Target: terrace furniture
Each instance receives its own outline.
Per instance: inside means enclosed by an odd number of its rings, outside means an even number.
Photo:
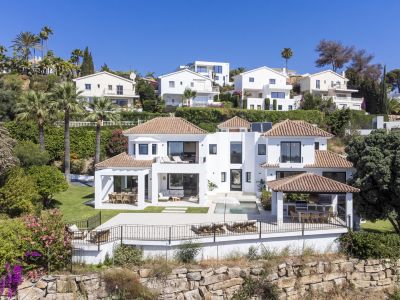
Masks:
[[[159,200],[173,200],[172,197],[176,198],[180,198],[179,199],[178,201],[182,199],[184,196],[184,191],[182,190],[165,190],[167,191],[160,192],[159,195]]]
[[[81,231],[77,226],[78,225],[74,224],[67,227],[67,231],[71,234],[72,238],[72,239],[77,240],[83,240],[86,236],[87,235],[85,231]]]
[[[292,223],[293,222],[299,217],[297,213],[293,210],[289,210],[290,215],[291,219]]]
[[[114,193],[110,193],[108,196],[109,200],[110,203],[114,203],[116,199],[116,193],[112,192]]]
[[[137,194],[135,193],[128,193],[129,203],[133,204],[137,202]]]
[[[124,204],[128,204],[130,201],[128,193],[122,193],[122,203]]]
[[[117,193],[115,198],[115,202],[113,203],[122,203],[122,194],[121,193]]]
[[[172,156],[174,162],[179,163],[189,163],[189,161],[183,161],[180,156]]]
[[[246,222],[236,222],[232,224],[226,224],[226,227],[229,231],[238,233],[251,232],[256,232],[257,230],[256,221],[248,221]]]
[[[172,198],[171,196],[171,199],[173,202],[178,201],[182,200],[181,199],[181,198],[173,196]]]
[[[160,160],[161,163],[172,163],[173,161],[172,162],[169,156],[165,156],[167,157],[161,157]]]
[[[93,231],[90,233],[90,237],[89,241],[93,243],[97,243],[108,242],[109,239],[110,231],[111,230],[107,229],[105,230]]]

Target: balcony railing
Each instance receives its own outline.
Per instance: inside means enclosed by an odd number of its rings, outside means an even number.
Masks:
[[[103,95],[106,96],[129,96],[131,97],[136,96],[135,91],[134,89],[126,89],[126,88],[122,90],[113,89],[113,90],[104,89],[103,91]]]
[[[330,98],[334,101],[341,101],[358,102],[362,102],[363,100],[363,98],[348,97],[334,96],[323,96],[323,99],[326,100],[330,99]]]

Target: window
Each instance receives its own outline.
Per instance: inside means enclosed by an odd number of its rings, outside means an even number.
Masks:
[[[217,154],[217,144],[210,144],[209,147],[209,154],[212,154],[213,155]]]
[[[135,155],[136,153],[136,144],[134,143],[132,143],[132,154]]]
[[[183,82],[181,80],[180,85],[183,85]]]
[[[197,66],[197,72],[202,73],[207,73],[207,67],[205,66]]]
[[[271,92],[271,98],[277,98],[284,99],[285,97],[285,92]]]
[[[314,145],[315,150],[319,150],[319,142],[315,142]]]
[[[316,80],[316,89],[320,89],[320,80]]]
[[[258,98],[263,98],[262,94],[263,95],[264,94],[260,93],[258,94]]]
[[[300,174],[305,173],[304,171],[276,171],[276,179],[280,179],[290,176],[292,176]]]
[[[221,172],[221,182],[226,182],[226,172]]]
[[[152,155],[156,155],[157,153],[157,144],[152,144]]]
[[[85,90],[91,90],[91,84],[85,84]]]
[[[148,144],[139,144],[139,155],[147,155],[148,153]]]
[[[242,143],[240,142],[231,142],[230,149],[230,154],[231,160],[230,158],[231,164],[238,164],[242,163]]]
[[[183,142],[175,141],[173,142],[168,142],[168,148],[167,152],[169,157],[176,156],[180,156],[182,160],[188,161],[191,162],[195,162],[197,158],[197,143],[195,142]]]
[[[326,177],[327,178],[334,179],[332,180],[338,181],[342,183],[346,183],[346,172],[322,172],[322,176]]]
[[[334,87],[334,81],[331,81],[331,87]]]
[[[214,80],[219,80],[219,76],[214,76]]]
[[[117,85],[116,88],[117,92],[117,95],[123,95],[123,86],[121,85]]]
[[[258,155],[266,155],[266,144],[258,144]]]
[[[293,106],[292,105],[288,105],[288,109],[289,111],[293,110]]]
[[[261,110],[261,105],[257,105],[257,110]]]
[[[190,85],[192,87],[194,87],[194,82],[191,82]]]
[[[175,86],[175,82],[173,81],[169,81],[169,86],[170,88],[174,88]]]
[[[112,91],[110,90],[112,90],[112,85],[108,85],[108,90]]]
[[[246,172],[246,182],[251,182],[251,172]]]
[[[214,73],[221,74],[222,72],[222,66],[214,66],[213,69]]]
[[[249,82],[254,82],[254,77],[249,77]]]
[[[254,105],[250,105],[250,109],[254,109]]]
[[[175,190],[183,190],[183,174],[168,174],[168,189]]]
[[[276,79],[269,79],[269,84],[276,84]]]
[[[301,142],[281,142],[281,162],[284,163],[301,163]]]
[[[100,88],[100,84],[97,84],[97,87]]]
[[[282,110],[282,105],[278,105],[278,110]]]

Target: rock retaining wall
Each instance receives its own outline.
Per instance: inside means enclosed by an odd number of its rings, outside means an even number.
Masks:
[[[330,261],[324,260],[318,260],[307,262],[299,262],[295,260],[288,259],[281,263],[272,265],[267,262],[258,261],[246,267],[233,267],[221,266],[212,268],[190,267],[184,267],[173,269],[169,275],[162,279],[151,277],[152,270],[143,268],[137,271],[142,283],[160,294],[158,299],[169,300],[175,299],[188,300],[204,299],[217,300],[230,299],[241,287],[246,277],[250,276],[256,278],[266,275],[266,280],[277,285],[281,299],[297,299],[309,293],[327,293],[335,289],[342,289],[350,287],[365,289],[380,290],[397,286],[400,272],[400,261],[386,260],[375,260],[339,259]],[[67,275],[47,276],[34,283],[26,281],[19,287],[18,299],[55,299],[59,300],[80,299],[102,299],[108,296],[100,274],[91,274],[89,275]]]

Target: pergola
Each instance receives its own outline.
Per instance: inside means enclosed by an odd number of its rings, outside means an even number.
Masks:
[[[280,179],[267,182],[267,186],[272,190],[272,195],[271,212],[273,216],[276,216],[277,223],[278,225],[283,223],[283,193],[305,193],[328,194],[332,194],[332,206],[337,207],[338,194],[345,194],[345,200],[346,206],[345,210],[347,226],[352,228],[353,216],[353,193],[358,193],[360,190],[349,185],[312,173],[304,173],[287,177]]]

